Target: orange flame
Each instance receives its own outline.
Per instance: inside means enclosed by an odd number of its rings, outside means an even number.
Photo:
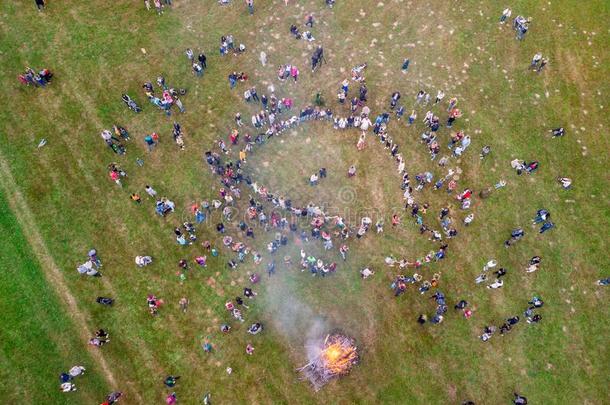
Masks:
[[[353,365],[358,361],[358,356],[356,348],[348,339],[335,338],[328,342],[321,355],[324,367],[332,374],[337,375],[343,375],[348,373]]]

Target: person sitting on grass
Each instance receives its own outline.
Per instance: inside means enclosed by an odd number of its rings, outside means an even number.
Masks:
[[[370,270],[368,267],[360,271],[361,277],[362,279],[366,279],[370,276],[374,274],[374,271]]]
[[[109,335],[105,330],[101,329],[99,329],[95,334],[93,338],[89,340],[89,344],[99,347],[103,346],[105,344],[110,342]]]
[[[112,306],[114,301],[112,298],[102,297],[101,296],[96,298],[96,302],[102,305],[108,306]]]
[[[600,286],[606,286],[610,285],[610,277],[607,278],[596,280],[596,284]]]
[[[168,375],[164,381],[164,385],[171,388],[175,386],[176,385],[178,380],[180,377],[181,376],[176,376]]]
[[[526,270],[527,273],[531,273],[537,271],[539,267],[541,262],[541,258],[538,256],[533,256],[529,261],[528,266]]]
[[[515,399],[514,397],[513,403],[516,405],[527,405],[528,403],[528,402],[527,398],[520,395],[518,393],[514,393]]]
[[[253,323],[248,329],[248,333],[254,335],[255,335],[262,331],[263,327],[263,325],[262,324],[257,322],[258,323]]]

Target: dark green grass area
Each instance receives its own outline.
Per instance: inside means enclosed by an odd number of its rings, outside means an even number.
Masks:
[[[4,194],[0,193],[0,233],[4,236],[0,248],[0,288],[2,295],[0,302],[0,311],[2,315],[2,326],[0,334],[0,350],[2,358],[1,377],[3,382],[1,391],[4,403],[52,403],[59,404],[94,403],[101,398],[101,394],[108,390],[106,383],[95,368],[84,341],[79,338],[79,332],[66,309],[48,283],[43,271],[35,258],[15,217],[10,210]],[[85,374],[74,381],[77,386],[77,392],[61,393],[59,387],[59,375],[78,363],[88,369]]]

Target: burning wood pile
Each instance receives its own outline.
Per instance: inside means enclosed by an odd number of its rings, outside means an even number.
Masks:
[[[317,391],[334,378],[346,375],[350,372],[351,368],[358,363],[359,357],[354,340],[346,336],[339,334],[327,335],[324,341],[320,341],[309,350],[310,354],[309,358],[310,362],[297,370],[302,374],[302,378],[310,381],[316,391]]]

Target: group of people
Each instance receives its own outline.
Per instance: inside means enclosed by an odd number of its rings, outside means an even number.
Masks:
[[[68,372],[64,372],[60,374],[60,388],[62,392],[69,392],[76,391],[77,388],[73,381],[77,377],[83,375],[85,371],[85,367],[79,365],[75,365],[68,370]]]
[[[172,5],[172,0],[152,0],[152,2],[158,15],[162,15],[165,7],[171,7]],[[144,0],[144,4],[147,10],[151,11],[151,0]]]
[[[280,65],[278,68],[277,76],[279,80],[283,82],[287,79],[292,78],[295,83],[297,82],[299,74],[299,70],[296,65],[287,64],[285,65]]]
[[[457,236],[450,207],[443,208],[438,217],[442,232],[423,222],[429,204],[418,204],[413,195],[432,182],[436,191],[445,186],[449,194],[458,189],[453,169],[436,180],[430,171],[416,174],[414,189],[397,141],[388,134],[388,123],[394,116],[399,122],[405,112],[405,106],[400,105],[401,93],[397,90],[390,95],[388,110],[380,114],[372,121],[367,101],[368,91],[364,74],[367,67],[365,63],[352,68],[352,80],[360,85],[350,102],[349,115],[338,116],[328,107],[308,105],[297,114],[282,119],[282,114],[291,110],[293,98],[277,98],[273,91],[259,99],[255,86],[244,91],[245,102],[261,103],[263,109],[252,117],[252,126],[261,132],[254,137],[237,129],[230,131],[229,143],[239,147],[239,159],[232,160],[226,143],[221,139],[217,144],[222,153],[207,151],[204,157],[212,173],[219,176],[222,185],[219,200],[194,205],[192,212],[197,224],[204,222],[213,209],[220,211],[223,219],[216,227],[225,247],[234,257],[227,262],[232,271],[250,255],[255,265],[263,263],[263,256],[246,243],[227,235],[224,222],[234,222],[231,215],[234,199],[240,199],[240,186],[244,184],[253,192],[248,198],[247,218],[267,231],[276,230],[275,238],[266,246],[271,259],[265,263],[270,278],[276,271],[275,255],[290,242],[288,236],[291,232],[302,241],[320,240],[328,252],[334,249],[333,236],[342,239],[337,251],[345,261],[349,249],[345,241],[353,234],[360,240],[372,228],[373,220],[366,216],[352,226],[340,216],[331,216],[314,204],[298,206],[288,197],[272,192],[252,179],[246,168],[246,155],[288,129],[312,120],[330,121],[337,130],[356,128],[360,133],[356,147],[361,152],[367,148],[366,136],[370,128],[387,154],[387,158],[397,166],[404,200],[404,209],[418,225],[421,233],[439,245],[422,257],[414,260],[386,258],[386,265],[417,269],[423,265],[441,260],[446,256],[448,245],[444,240]],[[410,275],[397,274],[390,286],[396,298],[405,293],[409,285],[414,285],[421,295],[435,289],[431,297],[436,302],[436,312],[430,319],[431,324],[440,324],[448,310],[445,295],[438,289],[441,276],[438,272],[427,279],[417,273]],[[150,101],[168,114],[174,103],[181,112],[185,111],[180,98],[186,91],[171,89],[160,75],[156,83],[161,90],[160,97],[156,96],[153,84],[147,81],[143,86]],[[337,270],[337,263],[305,252],[301,249],[300,271],[309,270],[312,275],[324,276]],[[435,134],[442,128],[440,118],[430,109],[423,120],[426,129],[421,138],[428,146],[433,161],[439,153],[440,146]],[[113,131],[103,130],[102,137],[109,147],[118,155],[126,153],[122,142],[129,139],[129,133],[122,127],[114,126]],[[192,246],[197,240],[195,226],[188,221],[173,229],[177,243],[182,246]],[[470,138],[462,129],[451,134],[448,146],[455,158],[460,157],[470,144]],[[243,310],[250,308],[239,295],[224,305],[229,316],[239,323],[245,322]],[[78,267],[78,273],[99,277],[101,264],[94,249],[86,262]],[[174,211],[175,204],[166,198],[156,199],[156,191],[146,185],[146,193],[156,200],[155,211],[163,217]],[[186,53],[195,74],[200,77],[207,66],[205,54],[200,53],[196,60],[193,50],[187,48]],[[414,125],[417,117],[416,108],[430,103],[430,94],[421,89],[415,97],[415,105],[406,125]],[[528,323],[538,323],[542,318],[536,311],[544,304],[535,296],[524,314]],[[220,54],[225,56],[231,50],[238,53],[246,50],[242,43],[236,49],[232,35],[221,37]],[[280,81],[292,78],[296,84],[300,71],[293,65],[281,65],[276,75]],[[462,114],[456,107],[457,97],[448,101],[446,127],[450,129]],[[470,210],[474,193],[467,187],[455,196],[461,210]],[[541,225],[540,234],[553,228],[548,210],[539,210],[533,222]],[[510,165],[519,173],[533,173],[538,167],[538,161],[529,163],[516,159]],[[524,39],[529,21],[519,15],[512,23],[519,39]],[[243,296],[251,300],[257,295],[250,287],[260,281],[259,273],[253,272],[247,277],[251,285],[243,287]],[[119,185],[127,174],[114,162],[108,166],[110,178]],[[89,342],[95,346],[102,346],[110,341],[108,332],[101,328]],[[323,47],[318,45],[311,58],[312,72],[325,60]],[[502,287],[507,270],[502,268],[494,272],[496,280],[487,286],[490,290]],[[147,296],[147,306],[151,314],[156,315],[163,301],[151,294]],[[500,334],[506,334],[520,321],[519,316],[511,316],[499,327]],[[347,79],[342,82],[337,99],[341,105],[348,99],[350,83]],[[242,220],[237,227],[243,236],[254,239],[254,228]],[[234,72],[228,76],[231,88],[248,79],[246,74]],[[464,299],[453,307],[469,319],[473,313]],[[548,62],[538,53],[532,61],[531,68],[541,71]],[[525,232],[519,227],[504,244],[510,246],[523,237]],[[179,124],[174,123],[174,140],[183,149],[182,131]],[[528,262],[527,273],[538,270],[541,260],[537,255]],[[476,283],[485,281],[487,272],[498,264],[492,260],[487,263]],[[136,113],[142,109],[127,95],[123,95],[123,102]],[[327,175],[324,167],[309,178],[312,186]],[[135,257],[136,266],[144,267],[152,263],[152,256]],[[214,258],[220,253],[207,239],[201,245]],[[297,38],[314,39],[308,31],[302,35],[294,24],[289,31]],[[483,341],[489,340],[497,328],[488,325],[480,336]],[[246,331],[253,336],[264,329],[260,322],[254,322]],[[207,266],[207,255],[198,254],[193,260],[199,267]],[[179,261],[181,281],[188,270],[188,259]],[[32,80],[24,78],[24,84],[43,85],[30,68]],[[110,307],[113,303],[113,298],[98,297],[96,302]],[[400,213],[394,213],[391,219],[392,227],[398,227],[401,222]],[[369,266],[359,272],[364,280],[375,273]],[[212,352],[213,346],[207,337],[202,346],[205,352]],[[439,89],[433,105],[440,104],[446,95]],[[570,188],[571,180],[560,176],[559,181],[564,188]],[[305,219],[309,225],[309,232],[300,229],[299,219]],[[374,223],[378,234],[383,232],[383,218]],[[169,377],[164,383],[172,388],[179,377]],[[466,226],[472,222],[475,214],[470,213],[462,220]],[[254,346],[248,342],[245,352],[248,356],[254,354]],[[179,307],[185,312],[189,301],[184,296]],[[223,334],[230,333],[231,325],[223,324],[220,329]],[[235,117],[237,128],[244,126],[239,112]],[[347,172],[349,178],[356,175],[356,167],[352,165]],[[508,8],[502,13],[501,23],[511,16]],[[553,137],[561,137],[565,131],[561,128],[553,131]],[[427,323],[428,317],[422,313],[417,320],[421,324]],[[287,267],[291,265],[291,255],[285,255],[283,263]],[[68,391],[75,389],[69,378],[65,383]],[[168,403],[176,402],[176,393],[168,395]],[[410,59],[405,59],[401,70],[407,71]],[[151,135],[151,143],[144,141],[151,149],[157,142]],[[447,157],[438,162],[442,168],[449,162]],[[481,159],[490,152],[487,145],[481,153]],[[516,395],[515,403],[524,404],[523,397]],[[313,17],[309,16],[306,25],[313,27]],[[599,285],[610,284],[609,279],[601,279]],[[155,5],[159,11],[164,6],[156,0]],[[51,72],[37,76],[52,77]],[[165,5],[171,5],[171,0],[165,0]]]
[[[495,274],[495,279],[492,283],[487,285],[487,288],[492,289],[496,289],[500,288],[504,285],[503,278],[508,272],[508,270],[501,267],[497,271],[493,271],[494,276]],[[485,282],[487,279],[488,271],[495,268],[497,265],[497,261],[492,259],[485,264],[483,268],[483,272],[479,274],[475,280],[475,283],[478,284]]]
[[[244,82],[248,80],[248,75],[244,72],[236,72],[234,71],[228,75],[229,84],[231,89],[235,88],[238,82]]]
[[[88,260],[81,264],[77,267],[78,274],[85,275],[95,277],[101,277],[100,270],[102,266],[101,260],[99,258],[95,249],[91,249],[88,253]]]
[[[230,34],[225,36],[221,36],[220,40],[220,44],[219,51],[221,56],[226,56],[231,50],[234,55],[240,54],[246,51],[246,46],[241,42],[236,48],[234,41],[233,35]]]
[[[363,109],[362,115],[351,116],[346,119],[334,117],[331,110],[318,107],[308,107],[302,110],[299,117],[294,116],[286,121],[280,121],[279,126],[272,127],[267,132],[269,138],[274,135],[280,135],[283,130],[296,124],[313,119],[334,119],[335,128],[342,129],[354,125],[357,121],[363,131],[363,136],[361,136],[357,145],[358,149],[362,150],[364,146],[365,133],[371,123],[368,117],[369,109],[363,104],[358,103],[352,111],[356,111],[360,105]],[[374,132],[378,134],[382,143],[390,152],[390,156],[398,161],[399,173],[404,173],[403,184],[403,189],[408,190],[408,176],[404,170],[405,163],[398,152],[398,146],[386,133],[386,126],[389,119],[389,113],[385,113],[377,117],[374,127]],[[251,183],[255,192],[267,198],[268,190],[255,182]],[[317,184],[318,178],[323,178],[326,173],[325,169],[321,169],[320,173],[313,174],[310,179],[310,184]],[[466,198],[463,198],[463,208],[469,208],[470,192],[465,192]],[[357,231],[357,237],[363,236],[367,229],[366,222]],[[425,185],[426,180],[431,181],[428,176],[421,176],[419,190]],[[349,83],[343,82],[341,94],[347,95]],[[301,208],[289,207],[293,214],[297,215],[301,212]],[[454,236],[456,231],[445,226],[449,236]],[[355,167],[349,167],[348,176],[355,174]],[[218,174],[224,173],[224,168],[212,169]],[[359,100],[365,98],[366,91],[361,90]],[[455,106],[456,100],[452,100],[449,105],[452,110]],[[438,257],[444,257],[444,250],[440,250]],[[248,151],[251,151],[252,144],[247,144]],[[281,198],[276,201],[281,208]],[[393,100],[400,99],[394,95]],[[408,201],[413,200],[407,196]],[[440,95],[440,100],[445,95]],[[242,170],[241,165],[237,168]],[[255,120],[257,126],[259,121]],[[273,203],[275,199],[271,197]]]
[[[194,76],[200,77],[203,75],[204,71],[207,67],[207,58],[204,52],[200,52],[197,57],[197,60],[195,60],[195,54],[191,48],[186,48],[185,54],[191,65]]]
[[[531,22],[531,18],[526,18],[520,15],[513,20],[513,28],[516,32],[516,38],[519,40],[523,40],[528,31],[529,27],[529,23]]]
[[[186,94],[186,89],[181,88],[177,90],[167,84],[164,76],[158,76],[156,82],[161,91],[160,98],[155,92],[153,84],[147,81],[142,86],[147,97],[151,103],[156,106],[167,115],[171,115],[171,108],[175,105],[182,114],[186,111],[182,102],[181,97]]]
[[[49,84],[53,76],[53,74],[49,69],[45,68],[37,72],[33,68],[27,67],[24,73],[19,75],[18,78],[19,82],[27,86],[33,85],[35,87],[46,87],[47,84]]]
[[[109,148],[115,153],[119,155],[123,155],[126,151],[126,147],[124,142],[130,140],[129,132],[123,127],[117,125],[113,125],[112,131],[105,129],[100,134],[102,138]]]
[[[309,106],[301,110],[300,114],[285,120],[277,118],[269,121],[269,127],[265,133],[267,140],[275,136],[280,136],[284,130],[311,120],[332,120],[336,129],[351,127],[361,128],[362,134],[357,145],[359,150],[364,150],[367,130],[372,126],[380,141],[389,153],[389,157],[397,163],[399,173],[403,175],[402,188],[405,192],[405,199],[408,207],[412,208],[412,214],[421,226],[422,233],[430,233],[431,240],[442,241],[442,234],[424,225],[419,208],[413,197],[404,161],[398,150],[398,146],[387,133],[387,124],[390,118],[390,113],[379,114],[374,125],[369,118],[370,109],[365,105],[367,92],[363,74],[366,64],[356,68],[357,74],[351,79],[362,84],[351,109],[352,115],[347,118],[336,117],[329,108]],[[244,160],[240,151],[240,160],[224,162],[220,154],[210,151],[205,156],[212,172],[221,176],[223,186],[232,187],[243,182],[250,186],[254,192],[275,207],[285,211],[297,218],[306,216],[311,219],[311,235],[301,231],[301,239],[307,241],[310,235],[314,239],[321,239],[326,250],[333,248],[331,234],[338,234],[345,240],[351,232],[350,228],[341,217],[332,217],[327,215],[318,207],[311,205],[302,208],[294,206],[289,198],[271,192],[265,187],[252,180],[244,169]],[[252,214],[251,219],[259,219],[265,228],[289,226],[290,230],[297,232],[296,224],[272,212],[271,218],[277,217],[276,221],[268,221],[261,204],[250,197]],[[336,269],[336,263],[325,264],[323,260],[310,255],[304,255],[301,259],[302,270],[309,269],[313,275],[324,275]],[[438,285],[440,275],[435,274],[431,281],[423,280],[421,276],[414,273],[414,277],[399,277],[395,285],[399,293],[405,292],[407,282],[420,282],[419,289],[422,293]],[[447,244],[442,244],[439,249],[428,254],[424,258],[411,261],[402,259],[400,267],[407,266],[419,267],[423,264],[443,259],[446,254]],[[447,238],[457,236],[457,231],[451,225],[451,218],[445,212],[440,220]],[[360,225],[354,229],[357,238],[363,237],[371,226],[372,222],[371,218],[362,218]],[[251,152],[254,146],[261,146],[266,142],[265,138],[259,136],[254,141],[246,134],[244,150]],[[253,121],[255,128],[267,124],[265,117],[270,107],[263,100],[263,110]],[[467,189],[457,196],[463,209],[469,209],[472,192]],[[326,176],[326,168],[321,168],[318,173],[314,173],[309,179],[312,186]],[[432,174],[416,176],[419,191],[428,182],[432,182]],[[340,94],[345,98],[349,91],[349,80],[342,83]],[[231,132],[230,141],[232,145],[238,145],[240,139],[235,130]],[[276,265],[275,260],[270,260],[267,265],[269,276],[275,272]],[[401,95],[394,93],[391,98],[390,109],[394,109]],[[282,244],[270,242],[269,252],[273,255]],[[364,279],[375,273],[367,267],[360,274]],[[449,103],[449,111],[454,110],[458,99],[452,98]],[[339,251],[344,260],[348,249],[343,243]],[[418,104],[424,101],[425,94],[422,90],[416,99]],[[224,155],[230,153],[223,142],[218,142]],[[400,223],[399,215],[394,215],[391,222],[395,226]],[[445,93],[438,91],[436,104],[443,99]],[[463,221],[470,224],[474,216],[470,213]],[[236,116],[237,127],[241,127],[241,114]],[[377,232],[383,229],[382,220],[376,224]],[[348,170],[348,176],[355,174],[355,165]],[[451,125],[460,114],[454,112],[453,120],[447,123]],[[285,257],[285,265],[290,264],[290,257]],[[254,255],[255,264],[260,262],[258,256]],[[361,114],[355,114],[359,108],[363,108]],[[450,192],[457,186],[453,182]],[[425,203],[421,213],[425,213]],[[249,93],[245,100],[250,101]],[[286,68],[281,70],[285,76]],[[442,166],[447,163],[446,158]]]
[[[506,319],[499,328],[493,325],[489,325],[484,327],[479,339],[484,342],[488,342],[497,331],[502,336],[503,336],[510,332],[520,321],[520,318],[517,314]],[[536,324],[542,320],[542,316],[538,313],[536,311],[541,308],[544,304],[543,300],[535,295],[528,303],[528,306],[523,314],[528,324]]]
[[[538,52],[533,56],[530,66],[531,69],[539,73],[543,70],[543,69],[548,63],[548,59],[543,57],[542,53]]]
[[[510,162],[512,168],[516,171],[519,176],[524,172],[528,174],[532,174],[537,170],[539,166],[539,162],[534,160],[535,161],[528,162],[524,160],[519,159],[515,159]]]
[[[290,27],[290,33],[298,40],[303,39],[309,42],[311,42],[315,40],[311,32],[312,31],[307,30],[301,33],[298,27],[293,23]],[[306,24],[305,22],[306,27],[312,28],[314,23],[314,19],[312,14],[309,14],[306,18]]]

